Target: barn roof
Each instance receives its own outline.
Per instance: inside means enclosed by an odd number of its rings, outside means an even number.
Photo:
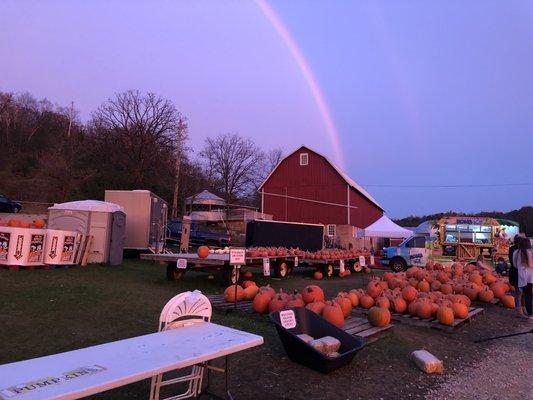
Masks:
[[[262,188],[269,179],[274,172],[285,159],[304,148],[312,152],[325,159],[336,171],[348,185],[352,188],[357,191],[373,204],[382,210],[384,210],[382,206],[361,186],[358,184],[341,169],[331,161],[327,157],[322,154],[315,151],[304,145],[302,145],[292,152],[283,158],[270,173],[260,186],[259,189],[260,191]]]

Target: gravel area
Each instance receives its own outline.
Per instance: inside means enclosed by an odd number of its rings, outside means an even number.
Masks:
[[[436,390],[430,390],[426,397],[427,400],[442,400],[446,399],[461,400],[468,400],[476,398],[481,398],[487,400],[495,399],[518,400],[533,400],[533,333],[524,335],[494,340],[488,349],[486,357],[474,365],[461,370],[457,373],[451,374]],[[523,330],[531,329],[533,324],[525,325]]]

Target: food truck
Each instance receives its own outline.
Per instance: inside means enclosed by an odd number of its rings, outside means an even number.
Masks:
[[[390,266],[393,271],[402,271],[411,266],[425,266],[428,260],[442,261],[463,260],[469,262],[475,261],[481,253],[488,259],[500,257],[507,258],[510,240],[519,232],[519,225],[513,221],[483,217],[446,216],[436,220],[425,221],[416,228],[413,236],[406,239],[398,246],[384,248],[381,264]]]

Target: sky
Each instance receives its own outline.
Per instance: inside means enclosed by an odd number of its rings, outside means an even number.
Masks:
[[[206,137],[229,132],[252,138],[264,149],[280,147],[288,154],[302,143],[328,156],[371,193],[392,218],[451,210],[465,212],[501,210],[506,211],[533,203],[533,1],[472,1],[319,1],[297,0],[286,1],[202,0],[180,1],[85,1],[81,0],[47,1],[1,0],[0,5],[0,91],[27,92],[66,107],[73,101],[82,122],[90,118],[90,113],[116,92],[132,89],[155,92],[171,100],[188,119],[191,146],[198,154]]]

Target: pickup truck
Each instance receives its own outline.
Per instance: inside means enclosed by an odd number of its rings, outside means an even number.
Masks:
[[[394,271],[397,272],[405,271],[408,267],[415,266],[425,266],[431,253],[429,247],[430,235],[418,234],[404,240],[400,245],[393,247],[385,247],[383,250],[383,255],[380,261],[381,265],[388,266]]]
[[[208,230],[203,227],[200,224],[192,222],[191,224],[189,242],[190,246],[197,247],[203,245],[214,247],[225,247],[230,246],[231,238],[228,233]],[[168,223],[167,227],[169,232],[168,241],[173,244],[179,244],[181,238],[182,226],[182,220],[173,220]]]

